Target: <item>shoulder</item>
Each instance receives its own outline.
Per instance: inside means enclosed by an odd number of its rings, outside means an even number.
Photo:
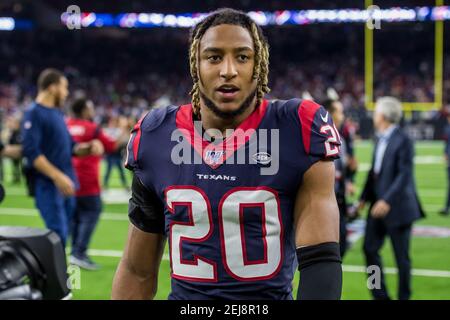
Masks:
[[[39,108],[37,104],[33,103],[25,109],[24,114],[25,117],[29,117],[34,116],[39,112],[38,108]]]
[[[297,98],[292,98],[294,99],[284,100],[270,100],[271,110],[276,112],[281,115],[286,113],[295,112],[299,107],[302,102],[302,100]]]
[[[154,108],[141,117],[141,119],[136,123],[131,132],[132,135],[136,135],[140,140],[143,136],[146,139],[151,139],[158,130],[159,129],[172,122],[170,120],[174,118],[179,107],[175,106],[168,106],[166,107]]]
[[[400,128],[396,128],[392,135],[392,140],[396,139],[395,140],[395,144],[396,148],[398,148],[400,152],[403,151],[410,150],[415,147],[414,146],[414,142],[412,138],[402,129]]]
[[[398,127],[398,129],[397,127],[393,133],[393,137],[396,137],[399,141],[404,142],[412,143],[412,140],[406,132],[402,128]]]
[[[147,142],[157,139],[159,129],[164,127],[167,123],[173,123],[169,120],[173,120],[179,107],[175,106],[169,106],[165,107],[157,108],[151,110],[138,121],[132,130],[127,149],[127,154],[125,166],[129,169],[133,170],[137,168],[141,167],[143,152],[141,146],[143,140],[145,140],[147,146],[152,144]]]
[[[66,119],[66,123],[68,126],[73,125],[79,125],[81,121],[75,118],[69,117],[67,118]]]
[[[175,115],[179,107],[170,105],[172,106],[156,108],[152,109],[144,115],[141,118],[136,124],[132,130],[132,135],[138,135],[139,137],[143,136],[150,137],[160,128],[169,123],[171,118]]]
[[[291,137],[300,136],[301,145],[303,146],[304,153],[312,157],[312,161],[325,158],[337,158],[339,153],[340,139],[339,134],[333,123],[331,115],[321,106],[313,101],[309,100],[295,98],[288,100],[275,100],[271,102],[270,110],[271,116],[275,115],[278,119],[278,125],[282,128],[291,128],[289,133]]]
[[[42,107],[40,107],[36,104],[32,103],[24,112],[23,117],[21,125],[24,127],[22,128],[27,130],[33,128],[31,127],[36,128],[45,122],[46,117],[42,115]]]
[[[299,121],[300,121],[300,124],[307,124],[312,121],[316,114],[319,109],[325,110],[321,106],[313,101],[309,100],[302,99],[296,98],[286,100],[275,100],[271,101],[271,111],[279,116],[288,116],[293,117]],[[324,115],[327,111],[323,111]]]
[[[159,127],[172,116],[174,116],[179,107],[170,105],[165,107],[156,108],[152,109],[141,118],[138,122],[133,130],[140,130],[143,132],[151,132]]]

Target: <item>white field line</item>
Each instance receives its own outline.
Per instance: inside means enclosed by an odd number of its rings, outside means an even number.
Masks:
[[[12,208],[4,208],[0,206],[0,216],[4,215],[5,216],[21,216],[40,217],[38,210],[34,209]],[[100,216],[101,221],[102,220],[113,221],[128,221],[129,219],[127,214],[125,213],[113,213],[103,212]]]
[[[435,277],[446,278],[450,278],[450,271],[440,270],[418,269],[412,269],[412,276]],[[106,257],[119,258],[122,256],[122,251],[116,250],[108,250],[90,249],[88,252],[89,255],[94,256]],[[362,273],[366,273],[366,267],[362,266],[352,265],[343,265],[343,272]],[[399,271],[395,268],[384,268],[384,272],[387,274],[397,274]],[[163,260],[168,261],[169,259],[169,255],[164,253]]]
[[[417,165],[429,165],[444,164],[444,161],[443,156],[416,156],[414,159],[414,163]],[[372,164],[364,162],[366,163],[360,163],[358,166],[358,172],[365,172],[369,171],[371,165]],[[446,171],[443,170],[443,174],[446,174]]]
[[[433,277],[450,278],[450,271],[441,270],[419,269],[412,269],[412,275],[415,276]],[[364,266],[348,265],[343,265],[343,271],[346,272],[362,273],[366,273],[366,267]],[[383,268],[383,271],[387,274],[397,274],[399,269],[395,268],[387,267],[389,268]]]
[[[413,269],[412,274],[416,276],[437,277],[450,278],[450,271],[437,270],[419,269]],[[1,209],[0,215],[25,216],[38,216],[37,210],[31,209],[3,208]],[[122,256],[122,251],[118,250],[108,250],[90,249],[89,254],[93,256],[97,256],[119,258]],[[109,213],[102,214],[102,219],[107,220],[114,220],[127,221],[128,217],[125,214]],[[343,268],[344,272],[352,272],[365,273],[365,266],[344,265]],[[398,269],[394,268],[385,268],[385,272],[388,274],[396,274]],[[169,260],[169,257],[166,253],[163,257],[164,260]],[[437,209],[441,207],[438,206],[433,206]],[[431,209],[431,206],[427,206],[427,208]]]
[[[416,149],[433,149],[442,148],[443,151],[444,146],[444,142],[442,141],[423,141],[419,140],[414,143]],[[374,141],[372,140],[357,140],[356,142],[355,140],[355,145],[358,149],[360,147],[364,148],[373,147],[374,145]]]
[[[36,217],[40,218],[40,214],[36,209],[12,208],[6,208],[0,207],[0,216],[15,216],[32,217]],[[103,212],[100,217],[101,220],[110,221],[129,221],[128,215],[124,212],[125,213],[113,213]],[[442,209],[442,205],[436,205],[431,204],[427,205],[424,205],[425,209],[431,211],[437,211]]]

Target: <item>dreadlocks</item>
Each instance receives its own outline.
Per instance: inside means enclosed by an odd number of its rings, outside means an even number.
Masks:
[[[268,82],[269,50],[267,41],[262,32],[261,28],[248,16],[243,12],[227,8],[214,11],[192,29],[190,37],[190,42],[189,59],[191,76],[193,80],[193,87],[190,93],[192,97],[192,103],[195,115],[199,115],[200,109],[200,93],[199,82],[198,55],[200,40],[208,29],[212,27],[224,24],[237,25],[247,29],[251,35],[254,43],[255,55],[255,64],[253,74],[253,79],[257,79],[257,88],[256,93],[257,101],[257,105],[259,105],[265,93],[269,92]]]

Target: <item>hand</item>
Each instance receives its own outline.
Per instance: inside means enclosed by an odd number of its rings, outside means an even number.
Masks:
[[[359,213],[358,208],[358,204],[354,204],[347,208],[347,210],[346,215],[348,219],[349,223],[350,222],[358,218],[360,214]]]
[[[60,192],[66,197],[75,195],[75,186],[72,180],[66,175],[62,173],[59,173],[53,180],[53,181]]]
[[[361,199],[357,205],[357,210],[355,210],[359,212],[364,209],[365,205],[365,201],[362,200]]]
[[[353,157],[349,157],[348,162],[348,168],[352,171],[356,171],[358,167],[358,163],[355,157],[351,156]]]
[[[0,144],[0,156],[3,156],[8,157],[12,159],[20,159],[22,155],[22,146],[20,145],[9,145],[3,146],[3,150],[1,145]]]
[[[99,156],[103,155],[104,151],[104,147],[102,143],[97,139],[95,139],[90,142],[91,146],[90,147],[90,151],[91,155]]]
[[[378,200],[374,205],[372,208],[371,213],[372,217],[375,218],[382,218],[386,216],[389,212],[391,208],[389,204],[385,201],[383,200]]]
[[[346,183],[346,193],[352,196],[355,194],[355,187],[353,183],[349,181],[349,182]]]

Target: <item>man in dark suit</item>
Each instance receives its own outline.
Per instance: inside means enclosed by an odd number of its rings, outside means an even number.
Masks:
[[[445,146],[444,155],[446,160],[447,168],[447,195],[446,204],[444,208],[438,212],[442,215],[447,216],[450,214],[450,114],[447,114],[447,124],[445,127],[444,132]]]
[[[412,225],[414,221],[424,216],[416,191],[413,173],[413,164],[414,150],[413,143],[410,139],[398,126],[402,116],[402,105],[397,99],[390,97],[383,97],[377,101],[373,120],[377,135],[371,169],[368,175],[360,200],[360,209],[364,208],[364,203],[370,203],[370,207],[366,226],[364,242],[364,250],[367,266],[378,266],[381,270],[379,285],[371,290],[374,299],[390,299],[386,287],[382,267],[382,260],[379,252],[384,242],[386,235],[390,236],[399,273],[398,299],[407,300],[411,295],[411,264],[409,251]]]

